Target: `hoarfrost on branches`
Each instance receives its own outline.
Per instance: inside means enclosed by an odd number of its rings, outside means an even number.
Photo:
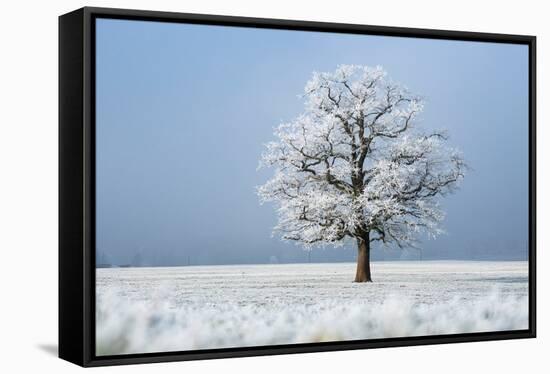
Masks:
[[[346,238],[395,244],[401,247],[413,245],[421,231],[435,237],[442,232],[440,224],[444,217],[437,198],[454,190],[464,175],[465,164],[459,151],[444,146],[448,137],[442,132],[423,133],[417,126],[418,118],[423,109],[423,100],[400,85],[389,80],[382,68],[351,65],[341,65],[333,73],[315,73],[305,87],[305,111],[291,122],[279,125],[275,131],[276,140],[268,143],[260,161],[260,167],[271,167],[275,169],[273,177],[257,189],[261,202],[275,202],[277,207],[278,223],[275,229],[284,239],[297,241],[308,247],[316,245],[342,245]]]

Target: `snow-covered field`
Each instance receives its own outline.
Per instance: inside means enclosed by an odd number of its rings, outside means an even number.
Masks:
[[[205,266],[159,268],[118,268],[97,270],[96,346],[98,355],[251,346],[457,333],[524,329],[528,328],[528,262],[479,262],[425,261],[421,262],[377,262],[372,265],[374,283],[353,284],[355,265],[350,263],[269,265]]]

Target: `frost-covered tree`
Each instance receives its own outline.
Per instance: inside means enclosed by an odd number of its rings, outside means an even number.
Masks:
[[[401,247],[413,246],[422,231],[434,237],[442,232],[440,225],[444,214],[438,203],[439,197],[453,191],[464,174],[465,164],[459,152],[445,146],[446,135],[440,132],[426,133],[417,128],[417,119],[423,108],[422,100],[400,85],[389,80],[381,67],[341,65],[332,73],[315,73],[305,87],[305,111],[292,122],[279,125],[275,132],[276,140],[267,144],[259,166],[275,168],[274,177],[257,189],[261,202],[276,202],[279,221],[275,229],[286,240],[296,241],[307,247],[328,245],[341,246],[348,240],[354,240],[358,247],[356,282],[371,282],[370,261],[371,243],[376,241]]]

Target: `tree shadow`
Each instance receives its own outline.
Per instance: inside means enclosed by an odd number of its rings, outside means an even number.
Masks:
[[[58,357],[58,345],[56,344],[40,344],[36,347],[48,354],[53,356]]]

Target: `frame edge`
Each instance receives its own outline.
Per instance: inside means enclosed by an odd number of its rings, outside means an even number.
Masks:
[[[58,122],[59,130],[59,202],[58,293],[58,331],[59,357],[78,365],[84,365],[84,326],[85,322],[84,305],[87,295],[83,291],[85,286],[83,276],[85,268],[83,241],[83,190],[82,186],[83,166],[83,151],[82,147],[83,125],[83,66],[84,62],[83,45],[84,32],[83,28],[84,10],[79,9],[59,17],[58,33],[59,41],[59,76],[58,80],[59,94]]]

